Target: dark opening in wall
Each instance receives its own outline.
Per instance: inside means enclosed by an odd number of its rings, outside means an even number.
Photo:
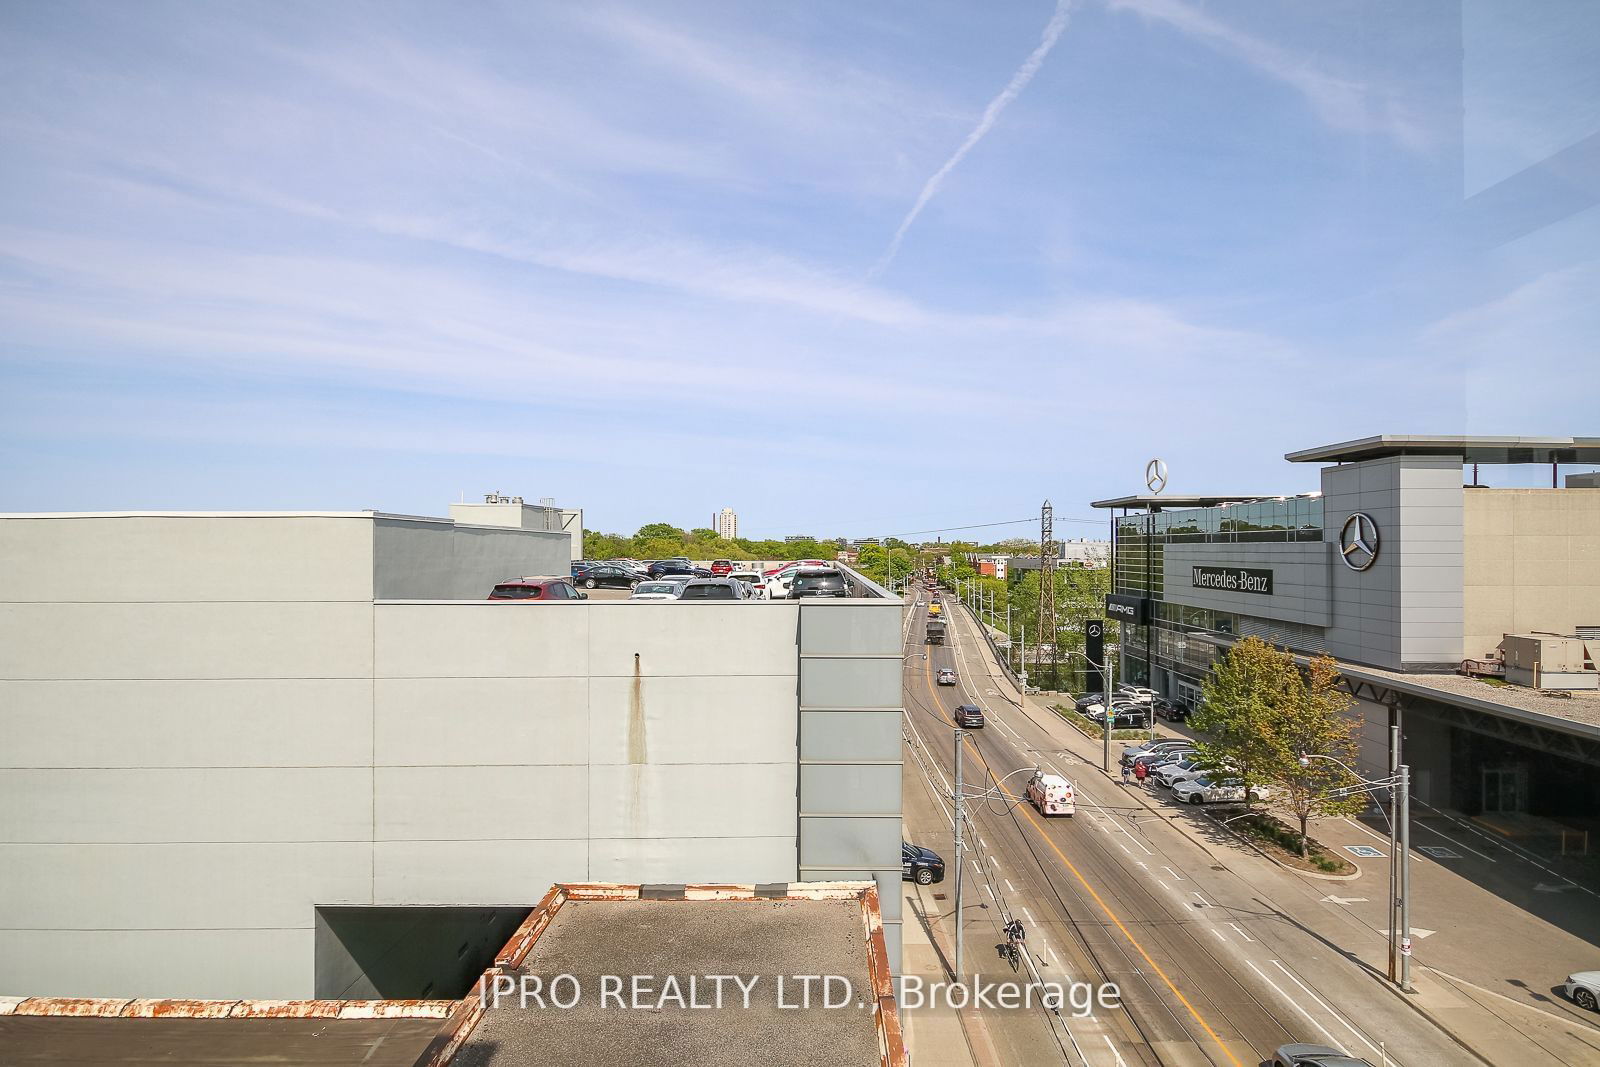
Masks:
[[[453,999],[463,997],[532,909],[528,906],[475,907],[459,906],[320,906],[316,908],[315,945],[315,996],[319,999]]]

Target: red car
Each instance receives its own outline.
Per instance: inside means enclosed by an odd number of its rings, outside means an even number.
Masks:
[[[506,581],[496,585],[486,599],[493,601],[571,601],[587,599],[586,595],[576,589],[569,578],[553,577],[526,577]]]
[[[787,563],[764,571],[764,577],[770,578],[777,575],[799,567],[818,567],[829,566],[829,562],[818,560],[801,560]]]
[[[730,560],[722,559],[717,560],[713,560],[710,565],[710,571],[713,577],[724,577],[732,573],[733,569],[733,565]]]

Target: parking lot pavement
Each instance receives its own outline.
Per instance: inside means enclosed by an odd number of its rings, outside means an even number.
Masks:
[[[1492,993],[1596,1029],[1600,1045],[1600,1017],[1567,1001],[1556,988],[1570,972],[1600,967],[1600,897],[1591,888],[1563,879],[1508,846],[1473,832],[1467,824],[1440,815],[1413,817],[1411,866],[1413,937],[1417,962]],[[1389,928],[1386,918],[1390,855],[1386,824],[1380,818],[1318,820],[1312,835],[1361,867],[1362,875],[1331,890],[1359,920],[1381,933]]]
[[[628,600],[632,591],[628,589],[598,587],[594,589],[582,589],[590,600],[624,600]]]

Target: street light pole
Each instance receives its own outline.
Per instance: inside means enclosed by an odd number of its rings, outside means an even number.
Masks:
[[[1411,983],[1410,890],[1409,856],[1410,846],[1410,765],[1397,763],[1391,749],[1391,765],[1395,772],[1390,778],[1374,780],[1366,778],[1335,757],[1319,754],[1303,754],[1299,759],[1301,766],[1309,766],[1310,759],[1324,759],[1336,764],[1363,784],[1359,787],[1330,791],[1329,795],[1338,796],[1388,789],[1392,798],[1393,816],[1390,821],[1391,841],[1391,894],[1389,902],[1391,957],[1390,978],[1405,993],[1415,992]],[[1398,974],[1396,970],[1395,947],[1398,941]]]
[[[964,845],[963,834],[964,826],[963,741],[967,732],[957,728],[954,732],[954,843],[955,881],[955,954],[954,962],[955,978],[958,983],[962,982],[963,952],[963,853]]]

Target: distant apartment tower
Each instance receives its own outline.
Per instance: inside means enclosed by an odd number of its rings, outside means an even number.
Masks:
[[[731,539],[738,537],[738,517],[733,509],[726,507],[713,517],[713,528],[720,538]]]

